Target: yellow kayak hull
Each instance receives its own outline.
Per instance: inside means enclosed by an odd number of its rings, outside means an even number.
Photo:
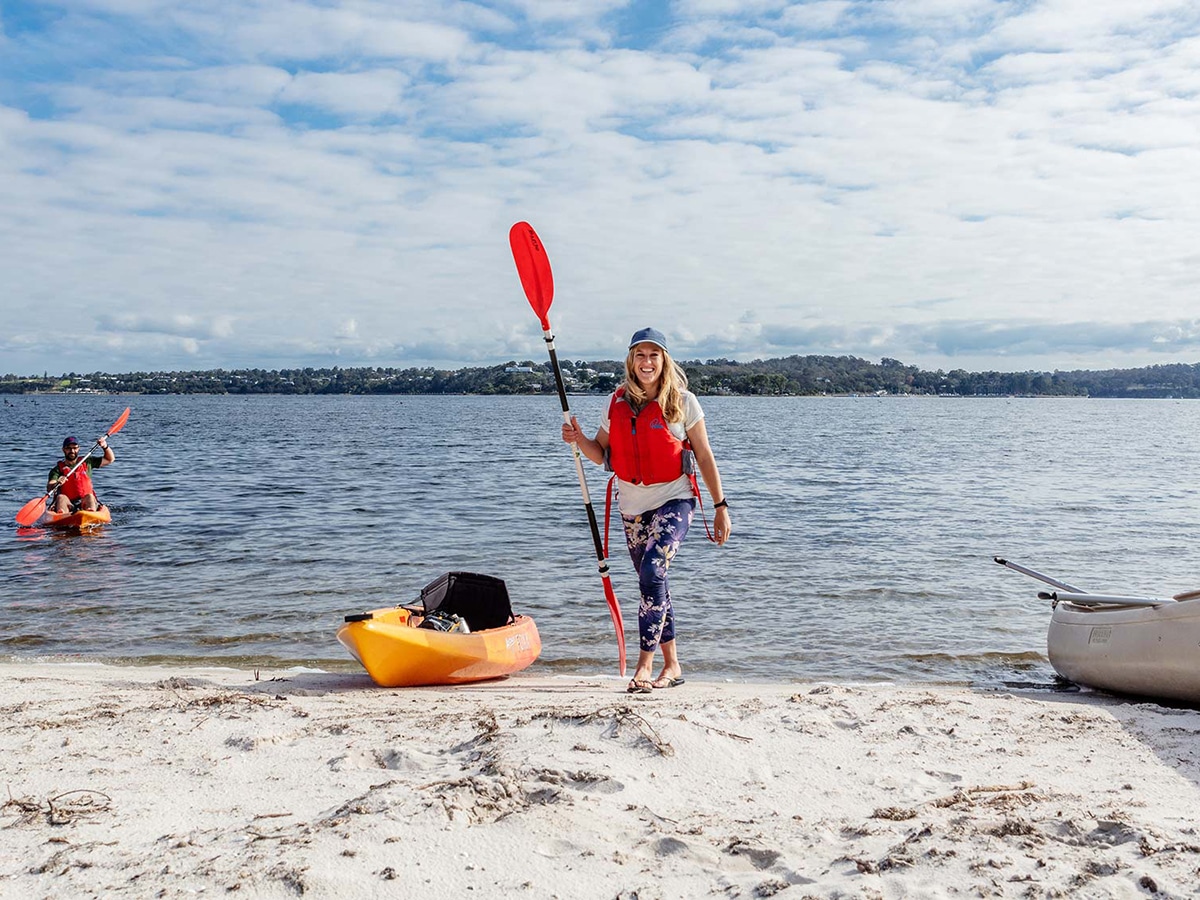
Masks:
[[[376,684],[387,687],[461,684],[503,677],[525,669],[537,659],[541,648],[540,637],[532,618],[517,615],[511,625],[465,634],[443,632],[415,627],[422,619],[401,606],[371,611],[370,618],[344,623],[336,637],[362,665]]]

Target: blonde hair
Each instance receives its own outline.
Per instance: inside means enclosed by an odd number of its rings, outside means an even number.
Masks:
[[[659,405],[667,422],[682,422],[684,417],[682,392],[688,388],[688,380],[685,372],[671,357],[668,351],[660,347],[663,359],[662,371],[659,378],[659,391],[655,399]],[[641,409],[650,399],[640,385],[636,376],[634,366],[634,356],[636,345],[629,349],[625,362],[625,395],[636,409]]]

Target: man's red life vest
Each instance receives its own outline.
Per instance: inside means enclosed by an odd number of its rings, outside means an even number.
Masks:
[[[689,472],[684,469],[684,451],[690,452],[690,443],[680,440],[670,430],[658,402],[650,401],[637,415],[624,395],[626,389],[620,388],[615,393],[609,409],[609,466],[620,480],[636,484],[656,484],[670,482]]]
[[[89,466],[85,460],[69,478],[59,480],[59,492],[72,501],[77,501],[93,493],[94,489],[89,473]],[[59,474],[64,477],[73,467],[64,460],[58,463]]]

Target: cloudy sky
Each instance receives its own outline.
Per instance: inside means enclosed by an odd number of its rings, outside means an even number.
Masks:
[[[0,5],[0,373],[348,365],[455,367],[545,357],[539,327],[521,292],[506,237],[514,221],[531,221],[548,249],[557,286],[551,316],[562,355],[587,359],[619,357],[632,330],[652,323],[669,334],[677,358],[752,358],[811,353],[893,358],[927,368],[1043,370],[1200,361],[1200,12],[1195,0],[503,0],[325,0],[1,0]]]

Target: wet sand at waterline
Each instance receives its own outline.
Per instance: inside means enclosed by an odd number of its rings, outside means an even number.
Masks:
[[[1200,860],[1194,813],[1200,804],[1200,713],[1087,693],[1022,695],[957,687],[832,684],[727,684],[696,680],[645,696],[627,695],[616,678],[540,675],[452,688],[381,690],[361,674],[26,663],[0,666],[4,723],[0,743],[5,789],[0,816],[0,896],[481,897],[575,898],[788,897],[1192,897]]]

